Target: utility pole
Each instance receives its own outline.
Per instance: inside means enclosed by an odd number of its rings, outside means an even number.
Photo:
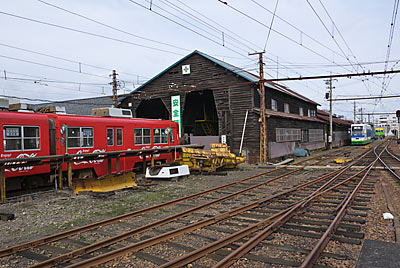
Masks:
[[[332,85],[333,80],[331,77],[329,80],[325,80],[325,82],[328,86],[329,90],[329,100],[330,104],[329,121],[329,134],[328,139],[329,149],[332,149],[333,135],[333,126],[332,109],[332,89],[334,88]]]
[[[110,76],[112,77],[113,93],[113,105],[116,109],[118,105],[117,94],[117,75],[116,70],[113,70],[112,74]]]
[[[354,120],[353,120],[356,125],[356,103],[354,100]]]
[[[267,160],[267,144],[266,123],[266,116],[265,95],[265,89],[263,79],[264,81],[263,62],[263,56],[262,56],[265,51],[260,52],[250,53],[249,52],[249,56],[258,54],[259,56],[260,80],[259,84],[260,88],[260,92],[261,96],[260,101],[260,115],[261,119],[260,132],[260,153],[259,162],[264,164]]]

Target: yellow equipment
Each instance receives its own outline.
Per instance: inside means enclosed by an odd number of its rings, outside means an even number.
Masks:
[[[136,181],[136,176],[134,172],[128,172],[123,174],[113,175],[109,175],[94,179],[95,178],[85,179],[74,179],[73,182],[74,193],[77,193],[83,191],[102,192],[106,192],[123,189],[135,187],[137,186]]]
[[[191,171],[200,171],[213,172],[221,168],[234,168],[236,167],[245,161],[244,157],[239,157],[232,153],[230,153],[230,148],[226,144],[218,143],[210,143],[210,150],[198,149],[183,147],[178,160],[182,165],[188,165]]]
[[[338,158],[333,160],[336,162],[334,163],[341,164],[351,161],[351,159],[347,158]]]

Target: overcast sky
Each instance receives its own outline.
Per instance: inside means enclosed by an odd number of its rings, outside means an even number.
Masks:
[[[386,64],[388,69],[400,69],[400,34],[398,21],[391,30],[391,25],[396,5],[394,0],[337,0],[333,1],[315,0],[225,0],[226,4],[216,0],[189,1],[183,0],[17,0],[2,2],[0,8],[0,23],[2,30],[0,41],[0,94],[30,99],[51,100],[64,100],[111,94],[109,73],[116,68],[122,81],[120,94],[130,91],[194,50],[198,50],[254,73],[258,73],[257,56],[248,56],[249,52],[266,50],[264,57],[266,78],[307,76],[368,71],[383,71]],[[400,75],[388,75],[384,80],[383,76],[338,79],[334,84],[334,98],[400,94]],[[321,108],[326,109],[330,106],[324,97],[327,90],[324,80],[283,82],[283,84],[321,104]],[[380,101],[369,100],[356,102],[357,109],[363,108],[364,112],[393,112],[400,108],[400,99],[384,99]],[[334,113],[345,115],[348,119],[353,119],[353,102],[334,102]],[[269,28],[275,8],[276,12],[270,32]],[[385,64],[390,43],[389,61]],[[393,38],[389,43],[391,31]]]

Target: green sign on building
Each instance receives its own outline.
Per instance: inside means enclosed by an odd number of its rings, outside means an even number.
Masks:
[[[179,125],[179,137],[181,137],[181,118],[180,99],[180,95],[175,95],[177,96],[171,96],[171,120],[177,122]]]

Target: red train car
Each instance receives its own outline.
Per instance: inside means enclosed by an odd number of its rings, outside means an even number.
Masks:
[[[68,115],[12,112],[0,112],[0,126],[2,130],[0,152],[0,158],[19,158],[67,154],[74,154],[98,152],[131,150],[157,148],[168,146],[174,146],[179,144],[179,127],[176,122],[165,120],[141,119]],[[37,166],[33,167],[6,169],[7,186],[8,190],[23,188],[28,183],[45,183],[35,180],[31,180],[33,176],[48,180],[49,173],[53,173],[49,166]],[[107,175],[108,171],[107,161],[82,161],[73,163],[73,176],[78,177]],[[140,157],[127,157],[120,160],[120,171],[130,171],[136,167],[141,167],[144,160]],[[163,154],[155,156],[155,160],[161,162],[172,162],[172,154]],[[67,133],[66,146],[63,147],[61,130],[64,126]],[[112,168],[116,172],[116,163],[112,162]],[[65,165],[62,170],[67,170]],[[19,178],[13,180],[10,178]]]

